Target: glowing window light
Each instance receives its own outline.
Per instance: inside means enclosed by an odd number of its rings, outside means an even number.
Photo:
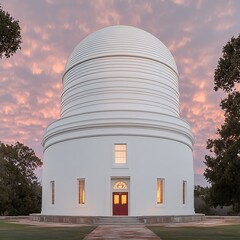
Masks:
[[[127,204],[127,195],[123,195],[121,196],[122,198],[121,197],[122,204]]]
[[[159,178],[158,180],[157,178],[157,204],[162,204],[163,202],[163,191],[164,183],[164,179]]]
[[[49,182],[51,183],[51,204],[54,205],[55,203],[55,182],[53,181]]]
[[[126,148],[127,148],[126,144],[115,144],[115,163],[118,164],[126,164]]]
[[[119,195],[114,195],[114,204],[117,205],[119,204]]]
[[[83,179],[79,179],[78,182],[78,203],[81,204],[85,204],[85,180]]]

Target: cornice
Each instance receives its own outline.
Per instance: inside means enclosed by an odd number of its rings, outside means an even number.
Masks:
[[[45,149],[56,143],[66,141],[83,138],[97,137],[110,136],[132,136],[153,137],[157,138],[170,139],[176,141],[181,142],[185,144],[192,149],[192,146],[194,142],[194,139],[190,129],[180,124],[172,123],[164,121],[157,121],[146,119],[128,119],[96,119],[89,121],[78,121],[71,123],[60,124],[57,126],[46,132],[42,143]]]

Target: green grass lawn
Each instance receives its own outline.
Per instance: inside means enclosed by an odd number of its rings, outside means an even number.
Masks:
[[[4,221],[0,221],[0,240],[54,240],[78,240],[82,239],[96,227],[89,226],[79,227],[43,227],[27,225],[20,224],[16,224]]]
[[[148,228],[158,235],[162,240],[240,240],[240,225],[224,225],[226,226],[204,227],[169,227],[149,226]]]

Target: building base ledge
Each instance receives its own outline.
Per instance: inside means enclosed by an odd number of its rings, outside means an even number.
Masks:
[[[92,224],[96,225],[109,224],[146,224],[169,223],[175,223],[194,222],[201,221],[205,220],[205,216],[204,214],[182,215],[177,215],[155,216],[74,216],[54,215],[32,214],[30,214],[30,220],[32,221],[45,222],[64,223],[81,224]]]

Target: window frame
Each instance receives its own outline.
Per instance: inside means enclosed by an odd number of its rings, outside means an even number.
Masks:
[[[125,142],[115,142],[113,143],[112,152],[112,168],[128,168],[128,144]],[[119,145],[125,145],[125,161],[122,163],[120,163],[116,162],[116,146]],[[122,150],[118,151],[121,152],[121,151]]]

